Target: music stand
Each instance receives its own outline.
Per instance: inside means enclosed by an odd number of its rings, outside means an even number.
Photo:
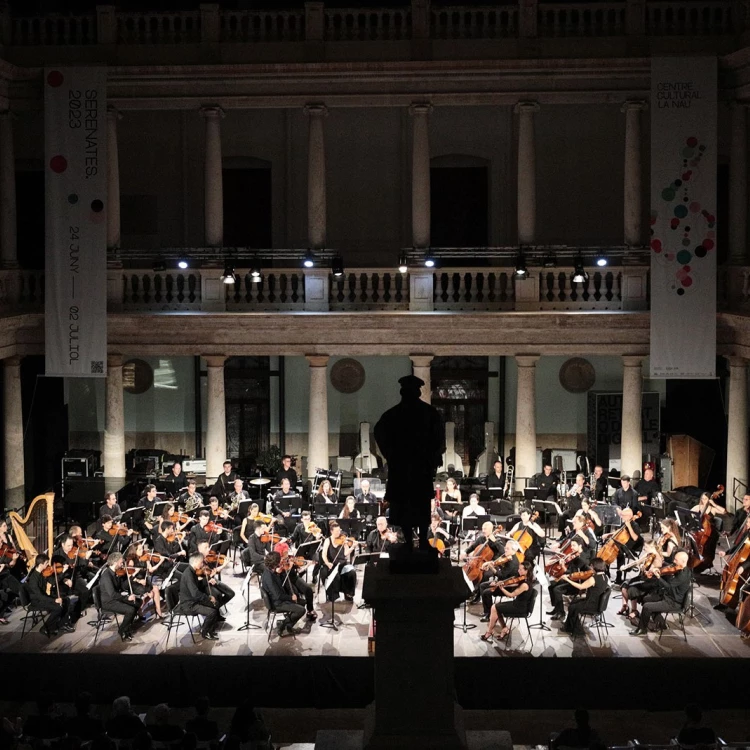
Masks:
[[[680,526],[686,531],[695,531],[701,529],[700,515],[687,508],[677,507],[675,510],[675,515]]]
[[[378,503],[362,502],[355,503],[355,508],[363,518],[368,519],[373,518],[378,516],[379,507]]]
[[[463,503],[452,501],[440,502],[440,508],[446,513],[458,513],[459,522],[462,511],[465,506]],[[455,522],[455,516],[448,520]]]
[[[161,516],[166,506],[171,504],[173,504],[165,499],[159,498],[155,502],[152,509],[152,518],[157,518]]]
[[[475,516],[468,516],[462,517],[461,522],[462,531],[474,531],[481,530],[482,525],[487,521],[491,521],[491,517],[488,515],[479,515]]]
[[[246,614],[245,623],[237,629],[240,632],[247,631],[253,629],[263,629],[261,625],[250,622],[250,611],[251,607],[250,592],[251,579],[254,574],[252,565],[251,565],[246,577],[246,594],[245,598],[246,600]],[[260,575],[258,575],[258,583],[260,588],[262,584],[261,583]]]
[[[323,518],[327,520],[333,518],[337,518],[338,514],[340,511],[338,504],[322,503],[314,503],[314,515],[317,517]]]
[[[499,499],[490,502],[487,509],[491,516],[507,517],[513,514],[513,507],[509,500]]]
[[[361,533],[365,526],[365,521],[362,519],[347,518],[349,519],[339,518],[338,522],[346,536],[356,537]]]
[[[462,570],[463,579],[466,584],[468,592],[461,605],[460,605],[463,611],[462,622],[453,624],[454,629],[459,629],[466,633],[471,629],[475,629],[477,625],[473,623],[467,623],[467,607],[468,599],[475,594],[474,589],[464,571]],[[477,591],[480,589],[477,586]]]
[[[240,519],[244,519],[247,515],[248,511],[251,506],[255,501],[251,499],[247,499],[249,500],[244,500],[239,503],[236,515],[236,517]]]
[[[292,512],[293,510],[297,510],[297,504],[292,505],[292,501],[296,501],[300,499],[298,495],[294,494],[290,494],[282,497],[276,497],[273,499],[273,503],[278,511],[282,513],[287,512]]]

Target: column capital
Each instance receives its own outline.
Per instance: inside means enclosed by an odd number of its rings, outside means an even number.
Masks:
[[[416,367],[429,367],[434,359],[434,355],[430,354],[410,354],[409,356],[413,366]]]
[[[199,111],[202,116],[207,119],[223,119],[225,116],[225,112],[220,106],[216,105],[204,105],[199,108]]]
[[[536,113],[540,111],[540,106],[538,102],[534,101],[519,101],[514,107],[514,113],[523,114],[532,114]]]
[[[323,103],[309,103],[304,106],[303,110],[304,116],[315,117],[328,117],[328,110],[327,106]]]
[[[412,117],[418,116],[427,117],[431,112],[434,106],[429,102],[415,102],[410,105],[408,109],[409,113]]]
[[[748,360],[746,358],[736,355],[725,355],[725,358],[729,366],[735,368],[747,368],[748,364]]]
[[[319,355],[309,354],[304,356],[307,360],[310,367],[320,367],[322,368],[327,366],[329,359],[329,355]]]
[[[208,367],[224,367],[227,357],[223,355],[203,355]]]
[[[623,365],[625,367],[642,367],[644,356],[636,355],[622,355]]]
[[[518,367],[535,367],[541,355],[515,355],[515,359]]]
[[[624,113],[630,111],[644,111],[648,109],[648,102],[644,100],[626,100],[621,106],[620,111]]]
[[[123,116],[121,111],[114,106],[110,104],[107,108],[106,113],[107,119],[111,121],[114,120],[115,122],[122,119]]]
[[[107,354],[107,368],[123,367],[123,359],[124,359],[122,354]]]

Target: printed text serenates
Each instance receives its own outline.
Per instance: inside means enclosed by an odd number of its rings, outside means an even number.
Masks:
[[[88,89],[84,91],[72,89],[69,92],[69,127],[73,129],[85,128],[84,154],[85,174],[87,179],[96,175],[98,171],[99,115],[99,103],[97,89]]]

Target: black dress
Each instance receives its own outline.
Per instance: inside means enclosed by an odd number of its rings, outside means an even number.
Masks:
[[[529,612],[529,608],[533,594],[533,588],[529,585],[526,591],[513,598],[502,601],[495,604],[495,609],[498,615],[506,616],[525,617]]]

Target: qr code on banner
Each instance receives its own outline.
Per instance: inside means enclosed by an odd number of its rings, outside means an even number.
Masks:
[[[90,370],[91,374],[104,374],[104,365],[103,361],[91,361],[91,366]]]

